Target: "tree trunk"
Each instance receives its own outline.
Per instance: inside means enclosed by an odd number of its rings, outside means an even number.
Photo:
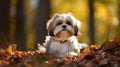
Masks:
[[[16,6],[16,36],[15,34],[16,38],[15,39],[18,46],[18,49],[23,50],[27,49],[26,48],[26,43],[25,33],[24,29],[25,31],[24,27],[25,17],[24,11],[24,7],[23,3],[24,5],[23,1],[25,0],[18,0]]]
[[[119,24],[117,30],[118,31],[118,35],[120,35],[120,1],[118,0],[118,14],[119,22],[118,20]]]
[[[44,42],[45,38],[46,34],[47,36],[46,24],[49,18],[50,10],[50,0],[39,0],[39,4],[37,12],[36,26],[37,31],[36,32],[36,43],[38,43],[42,44]]]
[[[8,46],[9,38],[9,12],[10,4],[10,0],[0,0],[0,47],[3,47],[1,48],[6,47],[7,44]]]
[[[94,36],[95,35],[94,28],[94,10],[93,3],[94,5],[94,0],[89,0],[89,11],[90,9],[89,16],[89,28],[90,40],[90,44],[94,44],[95,43]]]
[[[35,26],[36,25],[35,22],[36,10],[36,6],[32,7],[31,6],[31,2],[30,4],[31,0],[24,0],[24,5],[26,17],[24,18],[26,18],[25,23],[26,39],[26,45],[27,49],[33,49],[34,48],[35,38],[35,34],[36,36],[35,31],[36,33]],[[35,1],[36,1],[37,0],[35,0]],[[37,4],[36,3],[36,5],[37,5]]]

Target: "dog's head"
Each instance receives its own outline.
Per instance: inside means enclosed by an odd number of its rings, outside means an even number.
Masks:
[[[62,37],[66,39],[67,39],[71,36],[77,36],[78,32],[78,28],[79,26],[80,28],[81,22],[76,19],[71,13],[66,13],[68,14],[56,14],[52,17],[54,18],[52,18],[48,21],[47,26],[48,34],[51,36],[58,37],[58,38]]]

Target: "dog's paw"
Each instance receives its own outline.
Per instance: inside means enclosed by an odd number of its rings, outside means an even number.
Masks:
[[[46,48],[38,43],[37,46],[38,46],[38,50],[37,51],[41,53],[46,53]]]
[[[77,46],[81,49],[85,49],[83,48],[90,47],[85,43],[79,43],[79,46]]]
[[[67,55],[76,56],[79,54],[73,51],[72,52],[68,52]]]

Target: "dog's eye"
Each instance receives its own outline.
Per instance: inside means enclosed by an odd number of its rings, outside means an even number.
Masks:
[[[67,20],[66,24],[70,25],[72,24],[68,21]]]
[[[62,23],[63,22],[58,22],[57,26],[58,25],[61,25]]]

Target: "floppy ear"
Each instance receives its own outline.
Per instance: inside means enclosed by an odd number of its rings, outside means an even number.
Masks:
[[[78,34],[78,28],[76,24],[74,27],[74,35],[77,36]]]
[[[47,25],[48,35],[53,36],[54,36],[53,30],[54,32],[52,24],[52,19],[50,19],[47,23]]]
[[[50,36],[54,36],[54,28],[55,24],[54,26],[54,20],[60,15],[56,14],[55,14],[52,19],[50,19],[47,23],[47,27],[48,33]]]
[[[75,22],[76,23],[74,27],[74,35],[77,36],[79,32],[79,27],[81,26],[81,22],[76,19]]]
[[[74,27],[74,35],[77,36],[78,34],[79,32],[80,34],[79,29],[81,26],[81,22],[74,17],[72,13],[68,12],[70,13],[67,13],[73,21],[74,25],[73,29]]]

